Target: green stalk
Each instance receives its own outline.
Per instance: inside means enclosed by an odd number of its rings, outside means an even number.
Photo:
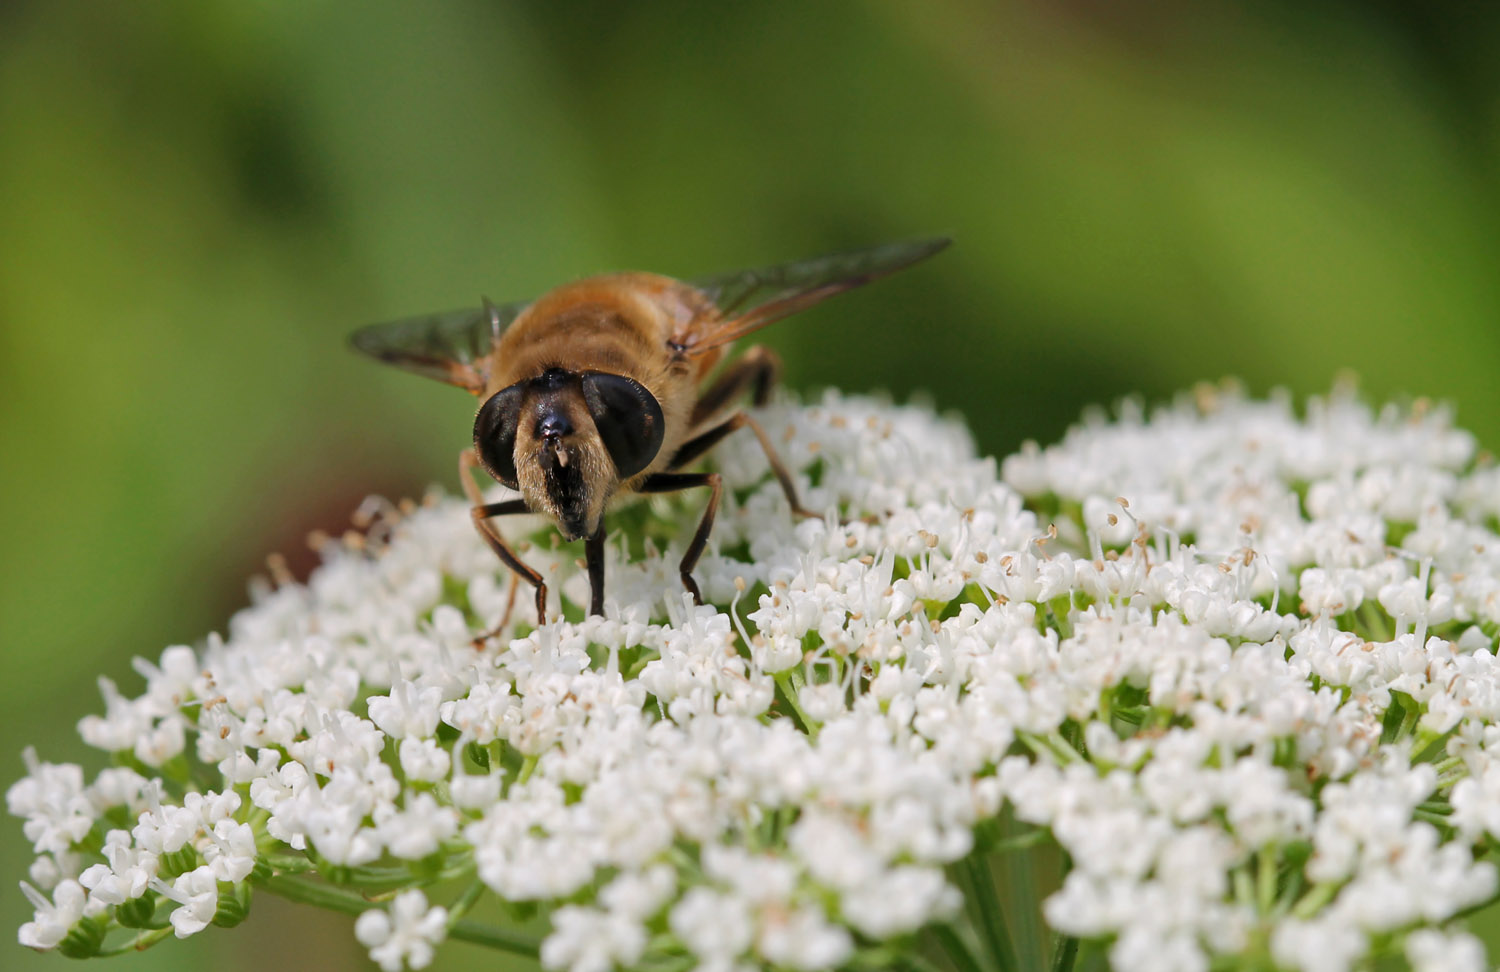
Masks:
[[[932,936],[936,939],[944,954],[959,972],[986,972],[983,968],[957,929],[950,924],[933,925],[929,930]]]
[[[316,864],[304,857],[286,855],[260,854],[261,859],[275,872],[282,874],[311,872],[317,869]]]
[[[1434,761],[1433,765],[1436,772],[1441,776],[1448,774],[1451,770],[1463,768],[1465,771],[1467,768],[1463,756],[1459,755],[1447,756],[1441,759]]]
[[[1079,943],[1077,937],[1058,935],[1055,940],[1050,967],[1050,972],[1071,972],[1077,957]]]
[[[1305,877],[1301,868],[1294,868],[1290,873],[1286,886],[1275,903],[1271,913],[1272,917],[1281,917],[1287,913],[1298,899],[1306,883]]]
[[[1018,730],[1015,737],[1031,750],[1037,756],[1049,756],[1062,767],[1075,762],[1084,762],[1083,757],[1056,731],[1042,736],[1023,730]]]
[[[810,738],[815,740],[818,733],[818,724],[805,713],[798,700],[798,692],[802,679],[795,669],[774,674],[773,679],[797,717],[803,729]]]
[[[505,929],[483,923],[465,919],[458,922],[449,930],[448,938],[489,947],[498,950],[535,959],[539,959],[540,949],[540,942],[535,938]]]
[[[372,907],[371,902],[359,893],[345,890],[334,886],[285,875],[272,875],[259,884],[260,888],[287,900],[349,915],[357,916]]]
[[[357,917],[372,906],[371,902],[358,893],[290,876],[274,875],[260,884],[261,888],[284,899]],[[541,943],[532,937],[470,920],[459,920],[449,928],[447,937],[537,959]]]
[[[1341,885],[1339,882],[1324,882],[1315,885],[1299,900],[1292,910],[1292,915],[1300,920],[1310,918],[1332,899]]]
[[[109,957],[144,950],[154,945],[172,933],[173,929],[169,926],[142,932],[116,946],[100,950],[96,953],[97,957]]]
[[[1269,848],[1263,848],[1258,852],[1257,893],[1257,906],[1259,914],[1266,915],[1270,913],[1275,905],[1277,885],[1278,868],[1275,856]]]
[[[1256,898],[1252,875],[1249,870],[1249,864],[1247,862],[1235,868],[1231,875],[1231,887],[1235,903],[1246,910],[1254,909]]]
[[[1421,707],[1416,700],[1409,697],[1402,700],[1403,710],[1403,718],[1396,736],[1397,740],[1405,739],[1411,736],[1415,729],[1417,721],[1421,714]]]
[[[1450,829],[1454,826],[1449,815],[1435,813],[1416,808],[1412,815],[1414,821],[1426,822],[1437,827]]]
[[[1057,932],[1053,939],[1050,967],[1050,972],[1071,972],[1076,962],[1079,946],[1078,938]],[[1066,850],[1062,854],[1060,879],[1064,881],[1072,869],[1072,856]]]
[[[970,855],[962,865],[974,898],[974,910],[979,916],[979,931],[984,940],[995,966],[1002,972],[1017,972],[1018,966],[1013,952],[1001,909],[987,861],[978,855]]]
[[[448,925],[450,932],[471,909],[481,895],[485,888],[482,882],[476,880],[468,887],[460,897],[448,910],[449,918]]]
[[[1033,906],[1037,899],[1034,867],[1035,855],[1031,853],[1018,853],[997,859],[986,857],[986,864],[992,876],[998,864],[1010,892],[1008,900],[1012,906],[1012,948],[1018,962],[1027,967],[1040,967],[1046,960],[1044,931],[1040,925],[1041,920],[1039,910]]]
[[[913,953],[892,958],[896,965],[883,967],[905,970],[912,972],[943,972],[940,968],[922,955]]]
[[[1000,855],[1033,847],[1047,842],[1052,839],[1051,832],[1044,828],[1038,827],[1029,831],[1016,835],[1004,838],[988,846],[987,852],[991,854]]]

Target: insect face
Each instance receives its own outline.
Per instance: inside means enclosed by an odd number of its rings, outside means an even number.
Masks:
[[[496,479],[520,491],[530,509],[552,516],[566,540],[593,535],[598,529],[606,504],[621,482],[644,470],[658,454],[665,429],[659,403],[642,385],[627,377],[601,373],[580,373],[554,368],[534,378],[510,386],[496,393],[482,406],[476,418],[475,443],[483,463]]]

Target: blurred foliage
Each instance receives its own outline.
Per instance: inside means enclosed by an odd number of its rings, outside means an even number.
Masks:
[[[1500,13],[1488,4],[1120,2],[550,3],[10,3],[0,7],[0,533],[3,745],[13,777],[27,742],[55,760],[79,757],[72,722],[99,706],[92,682],[102,672],[135,686],[128,659],[221,628],[266,554],[281,549],[305,572],[308,529],[341,530],[361,496],[454,487],[454,455],[466,442],[473,402],[459,392],[354,358],[343,336],[364,321],[531,294],[592,271],[635,267],[688,276],[924,233],[951,232],[959,243],[936,261],[765,332],[786,360],[789,386],[928,392],[941,407],[963,411],[986,451],[1057,437],[1084,405],[1136,392],[1152,400],[1222,374],[1311,394],[1352,368],[1371,397],[1426,395],[1450,401],[1485,444],[1500,443],[1500,283],[1495,272],[1500,201]],[[301,917],[262,901],[248,925],[117,964],[141,968],[361,967],[363,960],[341,917]],[[29,857],[15,825],[0,835],[2,873],[19,878]],[[494,967],[493,956],[450,945],[439,968]],[[29,911],[11,891],[0,924],[13,929]]]

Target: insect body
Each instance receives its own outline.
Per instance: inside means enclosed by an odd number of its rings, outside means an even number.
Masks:
[[[757,405],[764,404],[779,369],[778,359],[766,348],[754,347],[709,379],[731,341],[829,297],[911,265],[947,246],[947,239],[900,243],[687,282],[643,272],[600,275],[559,287],[536,300],[411,318],[362,328],[351,337],[355,348],[388,363],[465,388],[480,398],[472,445],[460,454],[461,477],[478,531],[503,562],[535,588],[538,622],[545,620],[546,587],[541,574],[521,561],[491,522],[495,517],[524,512],[546,513],[567,540],[584,538],[593,614],[603,614],[604,514],[611,499],[621,492],[660,493],[705,486],[711,489],[707,507],[680,563],[681,583],[701,602],[692,574],[712,527],[722,490],[719,474],[680,471],[736,429],[748,426],[759,440],[795,515],[805,516],[791,478],[754,417],[729,407],[748,390]],[[522,494],[518,499],[486,504],[471,475],[475,465]]]

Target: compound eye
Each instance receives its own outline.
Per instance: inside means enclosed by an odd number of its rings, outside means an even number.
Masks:
[[[626,479],[645,469],[657,455],[664,438],[664,420],[661,408],[654,396],[641,384],[627,377],[605,373],[585,373],[582,378],[582,386],[587,407],[602,441],[612,460],[621,479]]]
[[[474,431],[474,443],[482,463],[494,478],[513,489],[518,488],[514,454],[516,437],[523,395],[523,385],[518,383],[501,390],[489,398],[478,411]]]

